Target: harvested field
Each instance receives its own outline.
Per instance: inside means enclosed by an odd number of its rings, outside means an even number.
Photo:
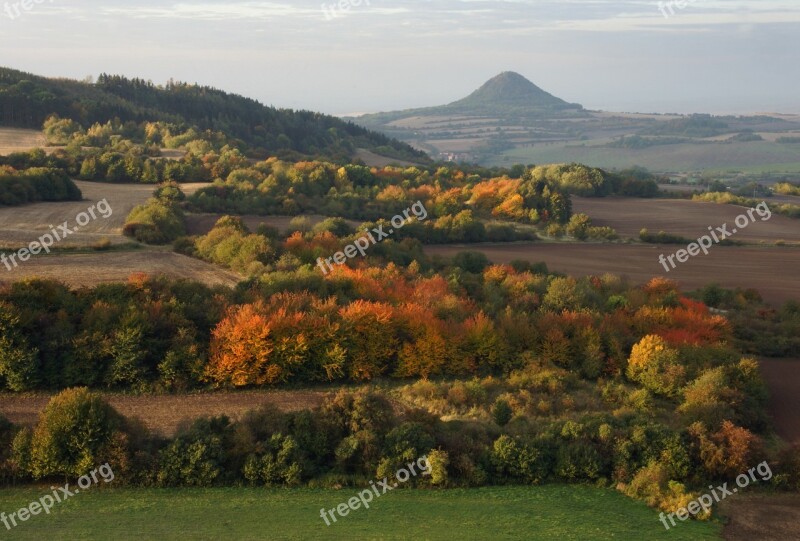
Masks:
[[[769,411],[774,421],[776,432],[784,439],[789,442],[800,443],[800,359],[774,359],[762,358],[760,362],[762,374],[770,390]]]
[[[25,151],[38,147],[42,148],[46,146],[46,142],[43,134],[41,130],[36,130],[13,128],[0,128],[0,155],[5,155],[16,152]]]
[[[38,255],[11,271],[0,267],[0,284],[4,281],[14,281],[36,277],[58,280],[72,286],[92,286],[103,283],[125,282],[131,274],[140,272],[150,275],[163,274],[177,278],[184,278],[197,281],[211,286],[220,285],[233,287],[241,280],[240,276],[232,272],[193,258],[170,252],[154,250],[143,250],[128,252],[117,251],[82,254],[64,254]]]
[[[732,205],[700,202],[676,199],[602,198],[591,198],[573,197],[573,212],[588,214],[595,225],[613,227],[622,238],[638,238],[641,228],[647,228],[652,234],[662,231],[692,239],[708,234],[708,226],[715,227],[728,224],[728,231],[732,232],[737,227],[734,223],[736,217],[746,212],[748,208]],[[773,243],[782,240],[792,243],[800,243],[800,224],[797,220],[773,213],[769,220],[764,221],[754,212],[755,222],[751,221],[747,227],[739,229],[730,240],[750,243],[765,242]]]
[[[238,419],[246,412],[264,405],[273,405],[284,411],[296,411],[315,407],[321,404],[326,392],[322,391],[303,390],[299,391],[271,390],[267,391],[221,392],[181,395],[154,395],[132,396],[109,393],[104,393],[110,404],[126,417],[137,417],[150,429],[171,437],[184,419],[193,420],[202,416],[226,415],[233,419]],[[32,426],[49,401],[52,395],[46,394],[38,394],[17,395],[4,393],[0,395],[0,413],[14,423]]]
[[[723,538],[727,541],[784,541],[800,539],[800,494],[738,494],[723,500],[720,504],[720,513],[729,519],[723,530]]]
[[[126,217],[134,207],[143,203],[152,195],[156,186],[139,184],[115,184],[81,181],[74,181],[83,194],[83,201],[45,202],[1,209],[0,214],[0,245],[7,247],[20,247],[29,243],[50,230],[50,225],[58,225],[67,220],[71,226],[75,224],[75,216],[105,198],[114,212],[109,218],[103,218],[97,213],[98,218],[68,237],[63,244],[77,246],[88,246],[106,237],[115,244],[130,242],[121,235]],[[207,184],[201,183],[182,184],[182,189],[189,195]]]
[[[128,242],[122,236],[122,228],[128,213],[137,205],[142,203],[153,193],[154,187],[149,185],[135,185],[131,184],[115,185],[93,182],[75,181],[83,195],[83,201],[43,202],[3,209],[0,213],[0,243],[5,246],[13,246],[27,244],[50,230],[50,225],[58,225],[68,220],[71,228],[75,223],[75,217],[92,205],[106,198],[113,212],[109,218],[103,218],[97,212],[97,219],[90,222],[65,240],[65,244],[85,246],[91,244],[104,237],[118,243]]]
[[[682,247],[678,245],[659,246],[655,245],[590,244],[580,243],[511,243],[507,244],[486,244],[426,246],[424,251],[430,255],[451,256],[461,251],[482,251],[494,263],[503,264],[518,259],[534,262],[546,262],[550,270],[577,276],[611,274],[625,275],[636,283],[643,283],[656,276],[662,276],[675,280],[686,290],[700,288],[712,282],[731,288],[737,287],[757,289],[766,301],[778,306],[789,299],[800,300],[800,250],[786,247],[736,247],[714,246],[708,255],[694,257],[667,273],[658,261],[659,254],[670,255]]]

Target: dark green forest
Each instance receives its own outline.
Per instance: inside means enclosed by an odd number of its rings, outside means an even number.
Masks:
[[[254,100],[205,86],[172,81],[162,86],[141,79],[101,74],[94,84],[65,79],[50,79],[7,68],[0,68],[0,125],[39,129],[47,118],[54,114],[87,125],[118,119],[122,122],[162,121],[195,128],[200,131],[220,131],[250,147],[254,155],[263,156],[281,150],[333,158],[350,157],[356,148],[364,148],[389,157],[429,162],[427,155],[405,144],[332,116],[308,111],[296,111],[266,106]]]

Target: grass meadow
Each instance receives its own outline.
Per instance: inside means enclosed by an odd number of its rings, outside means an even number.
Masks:
[[[0,538],[20,540],[68,539],[141,540],[145,539],[328,540],[372,539],[377,540],[438,540],[451,539],[474,540],[650,540],[691,541],[720,539],[721,524],[714,522],[684,522],[669,531],[664,529],[655,511],[612,490],[583,486],[547,485],[534,487],[502,487],[442,490],[395,490],[375,499],[369,509],[358,508],[328,527],[320,517],[320,508],[330,509],[354,496],[357,490],[223,488],[219,489],[94,489],[77,495],[53,508],[50,515],[38,514],[8,532],[0,523]],[[47,487],[0,490],[0,510],[8,514],[47,494]]]

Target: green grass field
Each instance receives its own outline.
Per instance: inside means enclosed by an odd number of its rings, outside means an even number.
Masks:
[[[244,540],[308,540],[312,539],[335,540],[372,539],[379,540],[583,540],[719,540],[721,527],[718,523],[686,521],[666,532],[653,510],[612,490],[578,486],[547,485],[539,487],[509,487],[438,491],[420,490],[395,490],[375,499],[369,509],[357,509],[328,528],[320,516],[320,508],[330,509],[355,495],[356,490],[270,489],[241,488],[164,490],[148,489],[98,489],[77,495],[53,508],[50,515],[38,514],[8,532],[0,523],[0,539],[38,540],[61,539],[146,540],[150,539],[213,540],[221,539]],[[47,493],[46,487],[0,490],[0,511],[11,513]]]

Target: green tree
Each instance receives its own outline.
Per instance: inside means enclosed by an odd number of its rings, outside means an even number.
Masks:
[[[52,398],[44,410],[34,431],[31,443],[31,472],[37,479],[53,475],[82,476],[98,464],[106,461],[115,443],[115,435],[123,429],[124,419],[99,395],[91,392],[85,388],[74,388],[63,391]]]
[[[24,391],[34,389],[39,382],[40,376],[40,363],[37,349],[30,347],[20,328],[20,318],[13,306],[4,302],[0,302],[0,375],[5,381],[6,387],[13,391]]]

